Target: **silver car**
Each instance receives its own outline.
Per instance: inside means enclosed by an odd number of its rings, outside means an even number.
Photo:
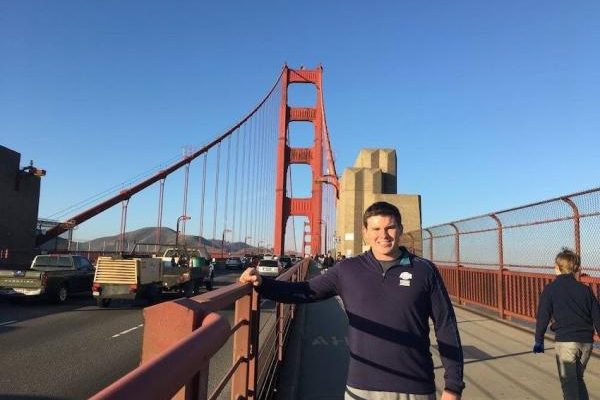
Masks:
[[[230,257],[226,259],[225,264],[226,269],[237,269],[242,270],[245,268],[243,263],[240,257]]]
[[[265,276],[276,277],[284,270],[280,263],[276,260],[260,260],[259,265],[258,263],[257,269],[260,275]]]

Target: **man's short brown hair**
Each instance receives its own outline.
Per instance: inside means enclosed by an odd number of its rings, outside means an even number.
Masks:
[[[556,266],[558,267],[561,273],[565,274],[570,273],[574,273],[579,271],[581,263],[580,258],[575,252],[565,247],[563,247],[561,251],[557,255],[555,259]]]
[[[365,210],[363,217],[363,224],[366,229],[367,227],[367,219],[374,216],[387,216],[394,217],[399,227],[401,224],[401,216],[400,212],[397,207],[392,204],[382,201],[374,203]]]

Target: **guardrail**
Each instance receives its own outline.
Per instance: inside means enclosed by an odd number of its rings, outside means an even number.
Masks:
[[[481,307],[498,313],[499,318],[514,318],[530,321],[535,320],[540,294],[544,287],[554,279],[554,258],[563,246],[571,248],[581,256],[583,273],[579,280],[589,286],[596,296],[600,296],[600,189],[598,188],[536,203],[405,233],[402,240],[402,244],[436,263],[451,297],[459,303]]]
[[[516,318],[534,322],[539,302],[539,297],[544,287],[554,279],[554,275],[511,271],[506,269],[498,270],[493,270],[481,268],[471,268],[458,265],[450,265],[436,264],[442,276],[449,294],[459,304],[479,306],[498,313],[499,318]],[[597,297],[600,292],[600,278],[584,275],[580,277],[580,281],[591,287]]]
[[[260,305],[259,295],[250,284],[237,283],[188,299],[180,299],[163,303],[144,309],[144,327],[141,365],[92,397],[93,400],[107,399],[158,398],[192,399],[217,399],[229,381],[231,386],[231,399],[259,399],[266,398],[283,357],[283,351],[293,318],[295,306],[278,303],[276,310],[276,322],[259,349]],[[212,393],[208,393],[209,362],[212,356],[224,346],[233,334],[233,364]],[[276,279],[298,281],[305,280],[310,260],[305,258]],[[216,312],[235,303],[233,326]]]

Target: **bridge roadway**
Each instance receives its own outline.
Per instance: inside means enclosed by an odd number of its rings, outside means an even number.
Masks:
[[[88,398],[139,365],[142,340],[143,306],[120,301],[113,307],[105,309],[97,307],[91,296],[72,297],[65,305],[49,304],[41,299],[12,302],[0,299],[0,400],[16,399],[79,399]],[[214,388],[231,365],[231,344],[227,344],[212,360],[209,386]],[[217,270],[215,286],[224,286],[234,282],[241,272]],[[268,300],[262,304],[261,326],[274,324],[274,304]],[[221,312],[232,322],[233,318],[233,308]],[[220,398],[229,399],[229,393],[226,389]],[[175,295],[166,295],[165,300],[174,299]]]
[[[545,354],[533,354],[531,350],[534,339],[532,333],[460,307],[455,307],[464,352],[466,388],[462,396],[466,400],[485,400],[492,399],[523,400],[527,399],[544,400],[563,399],[559,383],[554,356],[554,341],[547,340]],[[346,345],[347,320],[340,300],[334,299],[299,307],[293,331],[287,346],[278,387],[278,400],[338,400],[343,398],[348,360],[348,349]],[[597,348],[588,365],[585,376],[590,398],[600,400],[600,353]],[[432,331],[431,340],[439,399],[443,383],[443,369],[436,346],[435,336]]]
[[[124,303],[109,309],[98,309],[90,297],[77,297],[60,307],[40,301],[28,301],[14,304],[0,300],[0,400],[15,399],[76,399],[87,398],[137,366],[140,359],[142,332],[142,308]],[[546,354],[537,355],[531,354],[532,334],[467,310],[456,307],[457,315],[465,357],[465,399],[561,399],[553,353],[553,342],[548,341]],[[298,310],[295,327],[287,347],[278,389],[278,400],[342,399],[348,356],[346,344],[346,318],[341,303],[334,298],[324,302],[301,306]],[[231,346],[227,345],[212,361],[209,386],[213,387],[231,364]],[[592,356],[586,372],[586,379],[591,399],[600,399],[600,359]],[[443,371],[436,348],[432,346],[437,386],[443,388]],[[273,305],[265,301],[261,315],[261,326],[273,324]],[[217,287],[235,282],[238,272],[218,271]],[[223,314],[232,320],[232,310],[224,310]],[[220,398],[227,399],[229,395],[226,390]],[[432,345],[436,343],[432,332]]]

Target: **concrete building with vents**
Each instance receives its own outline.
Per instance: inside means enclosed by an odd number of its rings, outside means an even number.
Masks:
[[[40,178],[46,172],[32,166],[20,167],[21,155],[17,152],[0,145],[0,268],[15,266],[28,266],[35,254],[35,245],[40,189]]]
[[[405,232],[421,230],[421,199],[419,194],[397,194],[397,158],[395,149],[362,149],[352,167],[345,170],[340,181],[340,193],[336,213],[336,251],[348,257],[356,255],[369,249],[362,239],[362,216],[367,207],[378,201],[385,201],[398,207],[402,215],[402,222]]]

